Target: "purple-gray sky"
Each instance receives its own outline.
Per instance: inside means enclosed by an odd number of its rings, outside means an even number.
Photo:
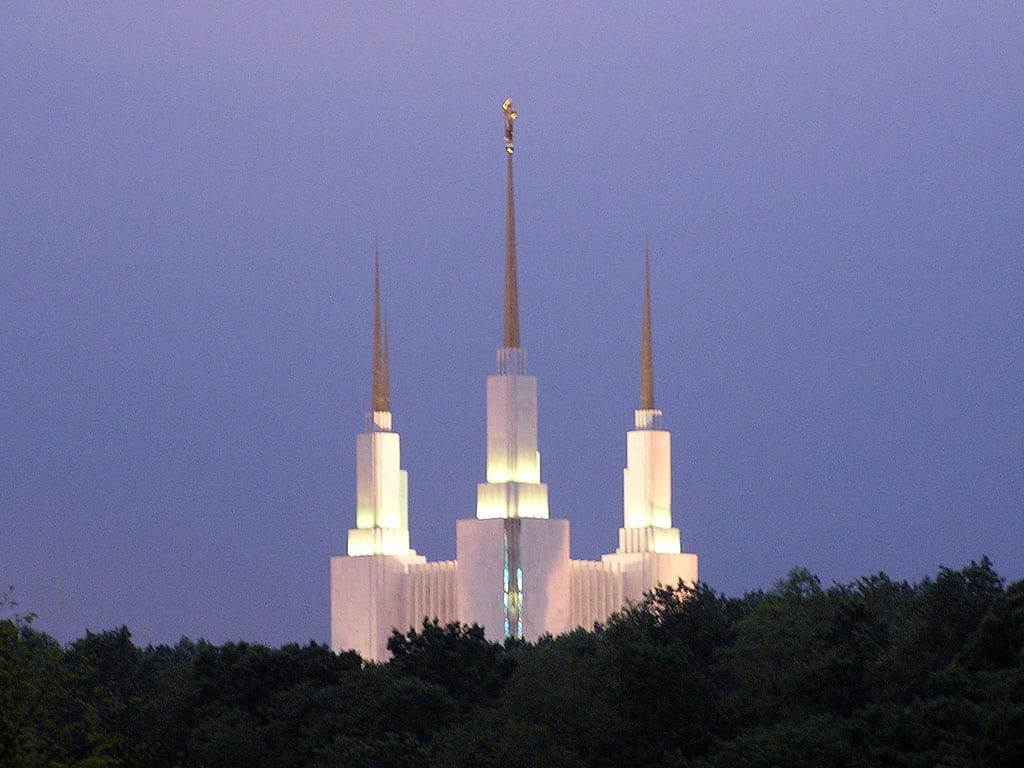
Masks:
[[[651,240],[657,400],[674,440],[674,518],[710,585],[731,595],[769,586],[793,565],[806,565],[828,584],[880,571],[911,580],[988,555],[1005,578],[1024,578],[1024,10],[1020,3],[644,3],[630,11],[550,7],[550,3],[248,4],[31,3],[3,3],[0,15],[0,579],[58,640],[126,623],[140,643],[176,641],[181,635],[278,643],[328,639],[328,557],[342,553],[354,516],[354,440],[370,402],[372,248],[379,233],[390,335],[393,408],[409,473],[412,546],[432,559],[453,557],[455,520],[471,516],[484,468],[484,384],[501,340],[504,179],[501,102],[510,93],[518,110],[516,176],[523,344],[539,384],[542,467],[554,515],[571,520],[574,558],[613,550],[621,517],[621,466],[637,395],[643,234]]]

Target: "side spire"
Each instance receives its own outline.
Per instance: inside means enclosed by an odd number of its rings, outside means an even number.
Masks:
[[[390,412],[390,400],[388,376],[388,363],[386,355],[386,335],[382,340],[382,330],[380,292],[379,243],[375,236],[374,255],[374,319],[373,342],[373,366],[372,411],[377,412]]]
[[[518,116],[512,107],[511,99],[506,99],[502,106],[505,122],[505,141],[507,156],[507,185],[505,291],[504,310],[504,332],[503,347],[508,348],[520,348],[520,340],[517,277],[513,176],[513,122]]]
[[[645,283],[642,322],[640,393],[639,409],[644,410],[650,410],[655,409],[653,375],[653,352],[651,314],[650,276],[649,251],[649,239],[645,234]]]

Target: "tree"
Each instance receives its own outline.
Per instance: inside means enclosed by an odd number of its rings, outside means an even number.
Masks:
[[[131,633],[125,625],[118,629],[99,633],[87,632],[85,637],[71,643],[64,653],[63,663],[70,685],[72,695],[80,701],[87,702],[94,712],[107,750],[119,763],[138,765],[142,760],[136,749],[140,745],[135,732],[140,702],[138,687],[141,664],[141,653],[131,641]]]
[[[421,631],[411,630],[405,635],[395,630],[388,642],[388,649],[393,655],[387,666],[401,674],[414,676],[444,688],[462,708],[468,708],[491,700],[496,696],[515,667],[515,654],[501,645],[487,640],[482,627],[454,622],[444,625],[436,620],[424,620]]]
[[[715,663],[722,650],[733,642],[737,618],[750,612],[748,601],[728,600],[703,583],[693,587],[681,583],[672,587],[659,587],[646,595],[640,603],[610,618],[603,633],[607,649],[600,666],[609,686],[607,697],[614,707],[612,746],[602,759],[609,765],[626,761],[654,764],[665,754],[674,750],[685,756],[702,755],[727,726],[722,704],[726,681],[720,678],[721,667]]]
[[[0,619],[0,764],[6,768],[23,768],[75,766],[81,768],[102,768],[114,764],[109,755],[96,712],[89,702],[75,697],[60,646],[50,637],[31,628],[34,616],[14,614],[12,618]],[[15,605],[8,590],[0,599],[0,609],[13,613]]]

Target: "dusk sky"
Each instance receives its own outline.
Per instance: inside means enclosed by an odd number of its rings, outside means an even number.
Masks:
[[[329,556],[343,553],[355,519],[354,446],[370,405],[373,241],[379,235],[390,342],[392,407],[409,476],[411,545],[431,560],[455,557],[455,520],[474,516],[476,484],[484,480],[485,384],[501,342],[505,173],[501,102],[510,95],[517,110],[515,164],[521,324],[528,369],[539,381],[542,478],[549,486],[552,516],[571,520],[573,558],[595,558],[617,546],[626,433],[637,405],[644,235],[650,235],[656,401],[673,436],[673,516],[707,583],[731,596],[769,587],[793,566],[806,566],[827,585],[879,572],[910,581],[987,556],[1007,580],[1024,579],[1024,10],[1021,2],[641,3],[636,7],[473,2],[189,4],[4,2],[0,14],[0,586],[14,585],[19,608],[60,641],[126,624],[140,645],[196,638],[284,643],[329,640]]]

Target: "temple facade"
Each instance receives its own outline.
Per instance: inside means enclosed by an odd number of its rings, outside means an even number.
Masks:
[[[401,468],[400,437],[392,428],[386,329],[381,320],[379,257],[375,250],[372,402],[365,432],[356,437],[356,527],[348,531],[347,555],[331,557],[331,647],[336,651],[355,649],[367,660],[382,661],[388,658],[387,641],[394,629],[404,632],[421,626],[424,618],[481,625],[489,639],[522,638],[532,642],[546,633],[557,635],[578,627],[590,628],[659,584],[697,583],[698,556],[682,552],[679,528],[673,527],[671,507],[671,442],[654,399],[649,248],[645,247],[645,274],[641,337],[640,396],[633,429],[626,434],[626,466],[623,472],[623,521],[616,550],[596,561],[570,560],[570,522],[549,517],[547,486],[541,480],[537,422],[537,378],[527,374],[525,351],[520,347],[513,172],[513,127],[516,114],[508,100],[503,104],[507,166],[504,333],[495,375],[487,377],[486,480],[478,484],[476,516],[456,523],[456,561],[428,561],[409,547],[407,473]]]

